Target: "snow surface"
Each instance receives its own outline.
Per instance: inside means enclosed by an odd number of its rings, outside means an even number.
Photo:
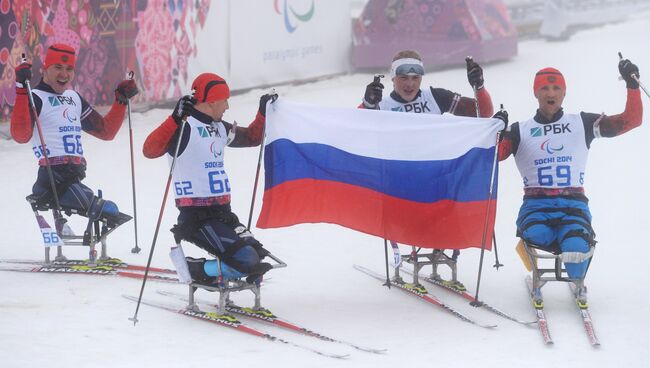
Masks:
[[[257,237],[290,267],[273,271],[263,290],[263,304],[278,315],[332,337],[389,350],[385,355],[370,354],[254,323],[250,324],[289,340],[324,350],[351,354],[347,361],[338,361],[143,305],[136,328],[128,319],[134,315],[135,304],[122,298],[122,294],[138,295],[141,282],[123,278],[0,272],[0,366],[5,367],[61,367],[85,365],[95,367],[252,367],[387,367],[391,366],[498,367],[649,367],[650,331],[648,327],[647,240],[649,196],[645,187],[650,180],[646,159],[649,155],[648,112],[642,127],[616,139],[593,142],[586,184],[599,243],[588,277],[592,315],[603,346],[596,350],[589,345],[566,285],[554,283],[544,287],[547,312],[555,346],[544,347],[537,329],[524,327],[473,307],[457,296],[429,287],[431,291],[457,309],[487,323],[498,323],[498,329],[488,330],[461,321],[447,313],[395,290],[388,290],[373,279],[352,269],[354,263],[383,271],[383,240],[333,225],[312,224],[280,229],[254,231]],[[624,23],[578,33],[567,43],[550,43],[540,40],[521,42],[519,55],[511,61],[484,66],[486,82],[495,104],[505,103],[512,121],[530,118],[537,106],[531,91],[533,72],[551,64],[565,73],[569,92],[564,104],[567,111],[621,113],[625,102],[625,85],[617,79],[617,50],[639,65],[642,75],[650,74],[650,50],[647,46],[648,15]],[[485,301],[523,319],[533,319],[523,280],[526,272],[515,253],[514,223],[522,195],[520,178],[511,158],[501,166],[497,227],[499,255],[505,267],[495,272],[492,253],[487,254],[480,294]],[[9,141],[0,141],[0,184],[4,193],[0,226],[0,258],[40,259],[43,253],[34,217],[23,197],[29,193],[37,169],[29,147]],[[110,239],[110,255],[135,264],[146,264],[168,171],[167,159],[147,160],[138,152],[146,136],[170,113],[167,109],[133,114],[137,175],[140,255],[129,253],[134,244],[132,222],[115,232]],[[89,162],[86,185],[103,189],[105,198],[115,200],[125,212],[131,213],[131,189],[127,123],[113,142],[102,142],[86,134],[84,151]],[[281,98],[326,105],[355,107],[372,75],[355,74],[297,86],[279,86]],[[258,149],[229,149],[227,164],[233,188],[233,208],[243,221],[247,220]],[[174,240],[168,230],[174,223],[177,212],[168,200],[152,264],[171,268],[167,253]],[[261,89],[231,98],[226,120],[237,120],[244,124],[253,119]],[[423,85],[441,86],[472,95],[461,68],[427,74]],[[475,289],[479,249],[462,252],[459,277],[471,290]],[[182,306],[182,302],[155,294],[156,288],[185,292],[185,286],[147,282],[145,297]],[[66,248],[67,256],[85,258],[84,249]],[[249,293],[234,296],[236,301],[248,305],[253,300]],[[204,252],[186,243],[187,255],[202,256]],[[71,221],[81,233],[82,221]],[[201,298],[217,296],[200,290]],[[647,110],[649,99],[642,96]]]

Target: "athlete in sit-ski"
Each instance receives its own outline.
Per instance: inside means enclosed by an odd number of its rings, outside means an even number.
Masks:
[[[415,50],[405,50],[397,53],[394,57],[391,65],[390,74],[393,84],[393,90],[388,97],[381,97],[384,87],[379,78],[375,77],[374,81],[367,85],[363,101],[358,107],[362,108],[414,113],[438,114],[449,113],[459,116],[476,117],[493,117],[493,106],[490,95],[484,85],[484,80],[482,68],[470,58],[467,62],[467,75],[469,83],[476,92],[476,99],[462,96],[447,89],[430,87],[421,89],[421,84],[424,73],[424,67],[421,57]],[[455,279],[455,263],[460,251],[454,251],[451,259],[438,250],[434,252],[435,258],[447,258],[447,262],[453,262],[453,279],[450,285],[463,290],[464,286]],[[435,266],[432,277],[439,278]]]
[[[71,87],[75,74],[75,50],[66,44],[54,44],[47,49],[42,69],[42,79],[32,90],[35,112],[42,129],[46,152],[53,175],[56,190],[62,209],[72,209],[91,220],[103,219],[113,220],[119,213],[117,206],[112,201],[105,201],[94,195],[93,191],[80,182],[85,176],[86,162],[84,158],[81,132],[84,131],[102,140],[112,140],[120,129],[126,113],[128,100],[139,92],[133,80],[125,80],[119,83],[115,91],[115,100],[109,112],[103,117]],[[36,121],[30,114],[30,105],[26,83],[31,79],[31,64],[24,62],[16,67],[16,102],[11,118],[11,135],[19,143],[31,143],[33,151],[38,161],[39,168],[37,178],[32,190],[34,199],[41,204],[48,204],[54,209],[52,187],[48,174],[42,145],[35,125]]]
[[[144,155],[149,158],[157,158],[167,153],[171,159],[178,148],[173,177],[177,208],[180,212],[177,225],[172,229],[177,243],[184,239],[220,258],[221,264],[214,260],[186,258],[193,282],[210,285],[217,281],[219,266],[225,279],[238,279],[247,275],[248,282],[257,282],[263,274],[271,268],[270,264],[260,262],[268,253],[231,210],[230,203],[231,199],[229,179],[224,166],[225,147],[252,147],[260,145],[263,135],[267,102],[276,100],[277,95],[266,94],[261,97],[257,115],[247,129],[222,120],[223,114],[228,108],[229,88],[225,80],[213,73],[202,73],[193,82],[194,95],[181,97],[172,114],[147,137],[143,149]],[[178,147],[179,134],[182,138]]]
[[[394,57],[390,71],[394,89],[387,98],[381,98],[384,87],[378,78],[367,86],[363,101],[359,108],[386,110],[404,112],[439,114],[448,113],[460,116],[476,117],[478,114],[476,110],[476,99],[465,97],[451,91],[441,88],[435,88],[431,87],[422,89],[421,84],[424,73],[424,67],[420,55],[416,52],[411,50],[399,51]],[[484,86],[483,69],[473,61],[467,61],[467,74],[470,85],[475,88],[481,117],[491,117],[493,113],[493,107],[490,95]]]
[[[499,160],[505,160],[512,152],[524,183],[524,197],[517,221],[517,234],[529,244],[560,254],[568,275],[582,289],[577,291],[586,299],[586,289],[582,286],[593,251],[595,242],[588,202],[583,187],[588,151],[594,138],[618,136],[642,124],[642,103],[638,84],[631,75],[639,75],[637,67],[628,60],[621,60],[618,67],[620,73],[627,85],[627,101],[623,113],[611,116],[582,112],[578,114],[563,113],[562,105],[566,92],[565,77],[555,68],[544,68],[537,72],[534,81],[534,94],[539,104],[536,115],[529,120],[512,124],[505,133],[499,147]]]

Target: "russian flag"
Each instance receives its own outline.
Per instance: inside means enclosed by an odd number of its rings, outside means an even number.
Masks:
[[[496,133],[504,126],[500,120],[358,109],[325,107],[301,104],[281,99],[269,106],[267,117],[265,157],[265,188],[262,210],[256,226],[262,228],[282,227],[302,223],[331,223],[402,243],[426,248],[455,249],[481,246],[486,217],[489,213],[487,240],[491,239],[496,205],[496,194],[488,210],[490,182],[494,160]]]

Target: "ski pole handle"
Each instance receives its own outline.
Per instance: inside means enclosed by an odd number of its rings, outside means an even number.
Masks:
[[[377,74],[374,76],[373,83],[380,83],[380,81],[382,80],[380,79],[386,77],[382,74]]]
[[[472,89],[474,94],[474,98],[476,114],[476,117],[479,118],[481,117],[480,112],[480,107],[478,101],[478,91],[476,87],[472,85]],[[465,59],[468,68],[473,61],[473,57],[468,55]]]
[[[31,84],[30,80],[26,80],[25,83],[28,93],[28,98],[32,107],[36,106],[35,105],[35,103],[33,99],[32,92]],[[27,54],[23,53],[21,55],[21,61],[22,63],[26,63],[27,61],[26,55]],[[45,149],[45,147],[42,148]]]
[[[31,97],[31,88],[30,81],[28,80],[25,81],[28,91],[29,91],[30,101],[31,102],[33,103],[33,101]],[[21,55],[21,63],[26,63],[27,61],[26,55],[27,54],[23,53]]]
[[[638,76],[638,75],[633,73],[631,76],[633,79],[639,83],[640,83]],[[621,52],[618,52],[619,60],[623,60],[623,57]],[[623,79],[622,76],[618,79],[622,80]]]
[[[648,90],[640,80],[639,76],[636,74],[631,74],[631,76],[639,85],[639,86],[644,92],[648,97],[650,97],[650,93]],[[618,52],[619,60],[622,60],[623,58],[622,53],[620,52]],[[622,80],[623,79],[621,75],[618,80]]]

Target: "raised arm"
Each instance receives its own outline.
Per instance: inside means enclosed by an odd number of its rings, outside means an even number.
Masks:
[[[257,146],[262,142],[266,119],[266,108],[269,101],[272,103],[278,98],[278,94],[265,94],[260,97],[259,107],[255,119],[250,123],[248,127],[240,127],[235,125],[227,127],[229,131],[234,128],[234,137],[228,145],[231,147],[250,147]]]
[[[485,118],[490,117],[494,114],[493,104],[490,96],[484,85],[484,79],[482,67],[477,63],[469,56],[466,60],[467,75],[469,84],[470,84],[475,92],[475,99],[471,98],[461,97],[455,110],[454,114],[461,116],[475,117],[478,115]],[[477,99],[479,112],[477,109]]]
[[[362,102],[357,108],[372,109],[379,109],[378,104],[382,99],[383,92],[384,86],[381,82],[381,75],[376,75],[371,83],[367,85],[365,93]]]
[[[139,93],[134,80],[128,79],[119,83],[115,91],[115,99],[108,113],[103,117],[95,110],[92,107],[88,106],[83,110],[81,124],[84,131],[102,140],[113,140],[121,127],[125,116],[128,100]]]
[[[639,87],[635,89],[631,88],[627,88],[627,99],[624,111],[620,114],[609,116],[604,116],[594,124],[594,135],[604,137],[614,137],[625,133],[641,125],[642,121],[643,109]]]
[[[499,144],[499,154],[498,158],[500,162],[501,161],[506,159],[512,154],[516,154],[518,146],[520,137],[519,136],[519,125],[516,121],[508,127],[505,131],[503,131],[501,136],[502,138]]]
[[[194,105],[196,101],[192,96],[186,95],[179,99],[171,115],[157,128],[146,138],[143,147],[143,153],[146,158],[156,158],[161,156],[168,152],[171,142],[175,141],[175,136],[179,126],[181,126],[184,119],[191,115],[194,110]],[[189,138],[189,134],[184,133],[183,136]],[[185,148],[183,145],[179,150]],[[180,142],[187,144],[187,142]]]
[[[28,93],[25,82],[30,80],[32,76],[31,69],[31,64],[24,62],[15,68],[16,82],[16,101],[11,115],[10,132],[14,140],[19,143],[26,143],[30,141],[33,133],[33,122],[30,113]],[[40,98],[38,102],[40,105]]]
[[[478,105],[480,112],[480,117],[486,118],[492,116],[494,112],[491,97],[485,87],[477,90]],[[476,101],[474,98],[460,97],[454,113],[456,115],[461,116],[476,117],[478,113],[477,114],[476,107]]]

